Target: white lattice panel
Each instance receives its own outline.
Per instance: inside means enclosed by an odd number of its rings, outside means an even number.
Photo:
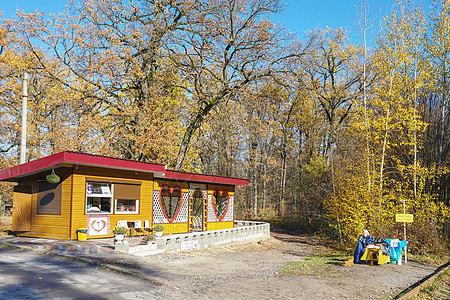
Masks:
[[[162,223],[169,223],[169,222],[164,215],[159,201],[159,197],[160,191],[154,191],[153,196],[153,223],[157,224]],[[188,221],[188,203],[189,193],[184,192],[183,194],[182,192],[182,199],[181,208],[177,216],[172,223],[187,223]]]
[[[208,198],[208,222],[218,222],[219,220],[216,215],[212,204],[212,199],[213,195],[209,193]],[[229,221],[233,221],[234,198],[234,196],[230,195],[229,195],[229,206],[225,216],[224,217],[222,221],[222,222]]]
[[[188,210],[189,212],[188,206],[189,192],[183,192],[182,195],[182,199],[181,208],[178,215],[172,223],[188,223]]]
[[[229,204],[227,212],[225,216],[222,221],[224,222],[227,221],[233,221],[233,212],[234,200],[234,196],[229,195]]]
[[[208,194],[207,215],[208,222],[217,222],[219,221],[216,215],[215,214],[214,209],[212,203],[212,199],[213,195],[212,194]]]
[[[165,217],[162,211],[162,209],[159,202],[159,195],[160,191],[159,190],[153,192],[153,223],[156,224],[165,223],[169,223],[168,221]]]

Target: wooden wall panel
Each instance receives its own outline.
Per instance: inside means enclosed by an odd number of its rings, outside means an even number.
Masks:
[[[147,179],[152,176],[144,176],[146,179],[141,178],[133,175],[133,178],[128,178],[132,180],[138,180],[142,182],[140,192],[139,214],[110,214],[110,235],[91,236],[87,238],[100,238],[113,237],[112,231],[119,220],[125,220],[130,221],[141,220],[144,227],[144,220],[149,220],[151,226],[152,218],[152,205],[153,181]],[[72,227],[71,229],[72,239],[77,239],[76,230],[79,228],[87,228],[87,214],[85,214],[86,190],[86,183],[87,177],[95,176],[94,172],[87,172],[91,169],[83,169],[83,174],[77,174],[78,170],[75,170],[76,174],[74,174],[74,187],[72,209]],[[101,182],[103,178],[105,182],[113,182],[116,180],[122,183],[127,181],[128,177],[108,177],[104,176],[105,172],[104,170],[102,176],[97,177]],[[129,176],[131,172],[124,172]],[[135,234],[139,234],[136,230]],[[118,172],[122,175],[124,173]]]
[[[77,239],[76,229],[87,227],[87,214],[85,214],[86,196],[86,183],[87,177],[95,177],[106,182],[112,182],[116,181],[122,183],[128,180],[141,182],[139,212],[139,214],[110,214],[110,235],[90,237],[87,238],[96,238],[113,237],[112,230],[120,219],[130,221],[141,220],[143,226],[145,220],[149,220],[152,226],[152,214],[153,190],[159,190],[162,185],[167,185],[171,187],[178,186],[182,189],[184,193],[188,193],[189,183],[184,181],[156,179],[154,182],[152,173],[142,173],[129,171],[79,166],[75,166],[72,168],[55,168],[55,173],[63,173],[67,176],[61,176],[62,180],[61,185],[61,215],[37,215],[37,188],[36,180],[44,180],[48,172],[36,174],[23,179],[23,183],[28,184],[33,183],[33,188],[31,198],[31,224],[30,231],[25,232],[21,232],[17,235],[22,236],[38,237],[60,239]],[[175,233],[183,233],[189,231],[188,223],[164,224],[166,234]],[[208,230],[215,230],[220,229],[233,228],[234,222],[207,222]],[[207,188],[209,195],[216,190],[226,190],[232,195],[234,191],[234,186],[224,185],[208,185]]]
[[[222,190],[227,190],[229,192],[234,192],[234,186],[224,185],[218,185],[208,184],[207,188],[212,194],[215,190],[224,191]]]
[[[170,224],[160,224],[163,225],[165,228],[163,234],[180,233],[187,233],[189,229],[188,224],[189,223],[174,223]]]
[[[183,190],[188,190],[189,188],[189,182],[184,181],[170,180],[166,180],[155,178],[154,185],[154,190],[160,190],[160,188],[165,185],[166,185],[172,188],[176,186],[180,187]]]
[[[234,226],[234,222],[230,221],[231,222],[209,222],[207,227],[208,231],[215,230],[226,229],[233,228]]]
[[[13,197],[14,209],[12,215],[12,230],[17,231],[31,231],[31,218],[32,196],[31,189],[28,193],[15,191]]]
[[[31,226],[30,231],[17,234],[21,236],[37,237],[59,239],[69,239],[70,209],[71,187],[71,176],[70,174],[71,170],[66,168],[55,169],[55,171],[61,178],[61,214],[57,215],[53,215],[37,214],[37,185],[36,180],[33,184],[33,190],[31,206]],[[33,179],[27,178],[26,181],[31,181],[49,174],[46,173],[35,175]],[[65,175],[61,176],[61,172]]]
[[[111,178],[129,180],[136,180],[140,181],[145,180],[153,180],[153,174],[144,172],[137,172],[125,170],[109,169],[93,167],[83,166],[74,166],[74,174],[85,175],[89,177],[94,177],[92,176],[98,177]]]

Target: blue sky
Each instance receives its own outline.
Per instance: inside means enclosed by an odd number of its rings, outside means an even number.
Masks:
[[[359,43],[359,37],[356,27],[358,6],[361,0],[281,0],[284,9],[283,13],[275,17],[273,21],[282,25],[290,31],[298,34],[300,38],[304,37],[305,33],[318,27],[325,28],[326,26],[337,29],[341,27],[346,29],[352,37],[352,42]],[[16,8],[22,9],[28,12],[33,12],[37,9],[42,12],[51,12],[55,13],[64,11],[66,0],[1,0],[0,11],[4,11],[3,17],[9,18],[15,14]],[[378,25],[383,15],[388,14],[392,0],[369,0],[373,17],[375,17],[377,9],[381,5],[381,13],[375,21]]]

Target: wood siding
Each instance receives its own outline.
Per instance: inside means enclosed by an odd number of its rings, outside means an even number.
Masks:
[[[164,226],[164,230],[163,234],[184,233],[187,233],[189,229],[188,227],[188,223],[174,223],[170,224],[164,223],[165,224],[160,224]],[[156,225],[156,224],[157,223],[153,224]]]
[[[167,185],[165,186],[169,186],[171,188],[178,187],[182,189],[183,191],[183,193],[189,189],[189,183],[187,182],[179,181],[175,180],[171,180],[155,179],[154,184],[154,190],[160,190],[161,187]]]
[[[25,179],[24,181],[31,183],[33,187],[31,197],[31,226],[30,231],[18,233],[18,236],[37,237],[59,239],[69,239],[70,208],[71,192],[71,177],[69,168],[55,168],[56,175],[59,175],[62,181],[60,182],[61,188],[61,213],[58,215],[37,214],[37,201],[38,187],[37,180],[45,180],[45,176],[49,174],[49,172],[36,175]]]
[[[86,208],[86,182],[94,179],[99,182],[127,184],[140,184],[139,214],[109,214],[110,228],[110,235],[91,236],[87,238],[100,238],[113,237],[112,231],[119,220],[135,221],[140,219],[143,227],[145,219],[149,221],[151,227],[153,220],[153,191],[159,191],[162,185],[166,185],[172,188],[178,185],[182,190],[183,194],[189,194],[189,182],[176,180],[154,179],[152,174],[139,172],[92,167],[76,166],[55,167],[55,173],[61,177],[61,213],[57,215],[37,214],[38,182],[44,180],[49,171],[22,178],[19,184],[31,186],[31,193],[27,196],[31,201],[31,214],[29,231],[19,231],[18,236],[38,237],[56,239],[77,239],[76,229],[87,228],[88,216],[85,212]],[[164,234],[189,232],[189,217],[185,220],[179,220],[183,223],[161,224],[165,226]],[[233,228],[234,224],[232,221],[218,222],[208,222],[206,210],[204,213],[204,229],[213,230]],[[216,190],[227,190],[230,195],[234,195],[234,185],[206,185],[208,194],[211,195]],[[14,197],[18,199],[22,196],[23,191],[16,190]],[[111,201],[114,207],[114,196]],[[25,230],[29,227],[20,227]],[[20,226],[16,220],[16,226]],[[135,234],[140,234],[136,230]]]
[[[226,229],[233,228],[234,226],[234,222],[209,222],[208,225],[208,231],[215,230]]]
[[[112,231],[119,220],[125,220],[130,221],[141,220],[143,226],[145,220],[149,220],[151,225],[152,219],[152,208],[153,180],[152,174],[142,173],[141,174],[133,172],[117,170],[106,170],[104,169],[81,167],[74,169],[74,180],[73,185],[74,187],[72,209],[72,225],[71,229],[72,239],[77,239],[76,230],[79,228],[87,228],[87,220],[88,216],[85,212],[86,198],[86,181],[94,176],[98,181],[107,182],[127,183],[127,179],[134,181],[141,181],[139,210],[139,214],[109,214],[110,224],[110,235],[104,235],[88,236],[88,238],[99,238],[114,237]],[[134,234],[140,234],[136,230]],[[112,176],[105,176],[106,173]]]

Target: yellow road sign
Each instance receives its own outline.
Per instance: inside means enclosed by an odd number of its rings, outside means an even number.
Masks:
[[[398,222],[413,222],[413,214],[396,214],[395,217],[395,221]]]

